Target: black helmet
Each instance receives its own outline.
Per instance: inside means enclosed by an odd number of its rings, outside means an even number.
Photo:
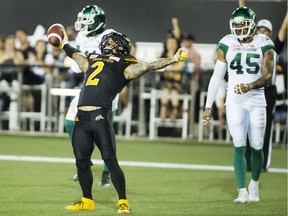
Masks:
[[[112,54],[114,49],[118,55],[129,55],[131,50],[131,45],[129,39],[123,34],[116,32],[111,32],[110,34],[104,35],[99,46],[100,49],[103,54]],[[117,45],[111,49],[106,47],[110,38],[114,41]]]

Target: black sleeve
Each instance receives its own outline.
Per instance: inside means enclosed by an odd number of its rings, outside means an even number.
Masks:
[[[68,57],[69,56],[71,59],[73,54],[73,53],[78,52],[80,51],[75,48],[71,46],[68,44],[68,43],[64,45],[63,49],[66,53]]]
[[[274,41],[275,48],[275,52],[279,55],[282,50],[284,46],[284,42],[285,41],[281,42],[278,36],[277,37]]]

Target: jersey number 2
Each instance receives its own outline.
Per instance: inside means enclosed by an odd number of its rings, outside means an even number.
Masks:
[[[259,59],[261,55],[252,53],[247,53],[246,58],[246,63],[250,68],[247,69],[247,73],[250,74],[256,74],[258,73],[260,68],[259,64],[255,62],[251,62],[251,60],[252,58]],[[236,70],[236,74],[242,74],[245,72],[241,69],[243,69],[243,66],[241,64],[242,53],[237,53],[233,60],[232,60],[230,64],[230,68]]]
[[[104,64],[103,62],[95,62],[91,67],[91,68],[95,68],[96,66],[96,68],[91,74],[88,78],[86,84],[87,85],[98,85],[99,79],[94,77],[98,76],[96,75],[98,74],[102,71]]]

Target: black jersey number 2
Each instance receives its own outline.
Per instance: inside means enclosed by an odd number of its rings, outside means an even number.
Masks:
[[[98,76],[96,75],[98,74],[102,71],[104,64],[103,62],[96,62],[90,67],[92,68],[96,68],[91,74],[88,78],[86,84],[87,85],[98,85],[99,79],[94,77]]]

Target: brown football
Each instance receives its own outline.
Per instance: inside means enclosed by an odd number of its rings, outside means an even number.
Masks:
[[[63,25],[62,25],[58,23],[51,25],[47,31],[47,38],[49,43],[54,46],[58,47],[61,43],[63,38],[64,38],[64,34],[63,33],[64,29]]]

